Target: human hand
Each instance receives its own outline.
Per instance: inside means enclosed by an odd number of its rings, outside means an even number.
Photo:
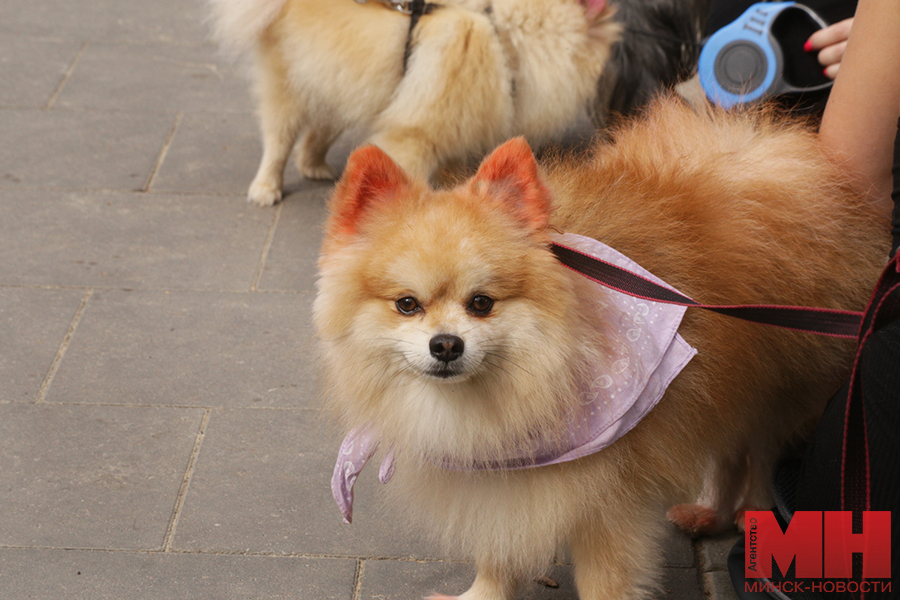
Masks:
[[[853,18],[848,18],[815,32],[805,43],[804,48],[807,52],[818,51],[818,62],[823,65],[825,76],[833,80],[836,76],[845,52],[847,42],[853,22]]]

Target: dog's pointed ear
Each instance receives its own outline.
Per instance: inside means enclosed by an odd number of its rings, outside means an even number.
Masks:
[[[333,194],[331,204],[331,215],[327,229],[329,235],[333,237],[352,236],[357,232],[361,217],[373,204],[385,201],[396,196],[408,186],[409,179],[402,169],[381,149],[371,145],[355,150],[350,156],[342,177]]]
[[[527,227],[534,231],[543,230],[549,223],[551,200],[550,192],[544,184],[540,176],[535,158],[530,147],[523,137],[517,137],[510,140],[497,148],[484,160],[470,183],[471,189],[477,193],[485,193],[499,201]]]

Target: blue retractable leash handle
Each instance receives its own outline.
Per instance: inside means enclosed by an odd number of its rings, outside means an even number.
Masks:
[[[701,84],[709,100],[727,109],[737,105],[784,94],[818,92],[828,89],[832,84],[814,63],[814,57],[805,53],[802,48],[803,42],[811,34],[827,25],[816,13],[806,6],[792,2],[761,2],[753,5],[736,20],[713,34],[704,45],[699,58],[698,71]],[[790,44],[782,43],[793,37]]]

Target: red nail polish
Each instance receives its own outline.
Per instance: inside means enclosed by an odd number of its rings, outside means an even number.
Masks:
[[[824,76],[830,79],[827,68],[826,67],[823,71]]]
[[[806,52],[810,52],[813,50],[811,41],[807,40],[804,45],[804,49]]]

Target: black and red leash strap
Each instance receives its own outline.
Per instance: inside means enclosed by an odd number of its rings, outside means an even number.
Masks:
[[[869,453],[865,417],[865,404],[860,375],[860,362],[866,344],[873,334],[886,325],[900,319],[900,252],[892,258],[876,286],[863,319],[849,385],[849,392],[845,411],[841,474],[841,510],[853,510],[854,527],[861,527],[861,515],[859,511],[871,510],[871,478],[869,466]]]
[[[632,296],[652,301],[704,309],[753,322],[833,337],[857,339],[860,334],[860,328],[863,316],[862,312],[833,309],[770,305],[709,305],[700,303],[680,293],[627,270],[569,247],[553,243],[550,248],[558,260],[567,267],[601,285]]]
[[[872,478],[864,393],[861,376],[861,364],[866,345],[872,336],[887,324],[900,320],[900,253],[892,258],[876,286],[863,318],[850,379],[845,409],[841,459],[841,510],[851,511],[852,527],[855,532],[863,532],[863,513],[872,509]],[[858,596],[862,600],[867,596],[862,589]],[[853,569],[859,574],[862,565],[858,565]]]

